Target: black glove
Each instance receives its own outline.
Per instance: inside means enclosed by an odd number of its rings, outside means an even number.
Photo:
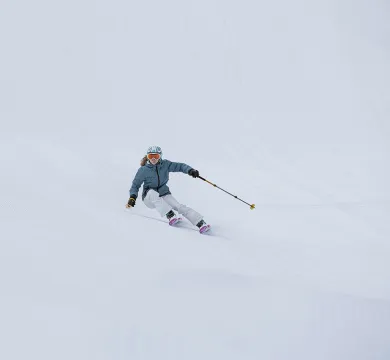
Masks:
[[[136,199],[132,197],[130,197],[126,206],[128,208],[134,207],[136,202]]]
[[[188,174],[194,178],[200,177],[199,176],[199,171],[194,169],[190,169],[188,173]]]

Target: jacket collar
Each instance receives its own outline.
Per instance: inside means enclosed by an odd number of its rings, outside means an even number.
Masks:
[[[155,165],[152,164],[148,161],[150,160],[148,160],[145,166],[149,168],[153,168],[157,166],[161,166],[161,164],[162,160],[158,160],[160,161]]]

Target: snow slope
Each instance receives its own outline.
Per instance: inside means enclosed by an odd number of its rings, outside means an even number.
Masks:
[[[390,144],[389,4],[384,1],[319,0],[314,2],[282,0],[278,2],[202,0],[150,2],[85,0],[63,2],[4,0],[0,14],[1,65],[0,70],[0,175],[0,358],[9,360],[34,359],[153,360],[157,359],[384,360],[390,359]],[[201,236],[193,230],[169,228],[165,223],[136,215],[157,216],[139,201],[132,211],[124,210],[129,188],[143,152],[151,144],[161,145],[167,159],[189,163],[207,178],[258,207],[254,211],[206,183],[182,174],[172,174],[169,185],[178,199],[202,212],[215,229],[215,236]]]

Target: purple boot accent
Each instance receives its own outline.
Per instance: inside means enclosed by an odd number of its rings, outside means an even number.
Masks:
[[[182,218],[178,217],[174,217],[169,220],[169,225],[172,226],[173,226],[182,220]]]
[[[199,230],[200,234],[203,234],[209,231],[211,227],[211,226],[207,224],[208,225],[203,225]]]

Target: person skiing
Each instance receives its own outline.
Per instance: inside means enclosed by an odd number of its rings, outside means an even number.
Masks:
[[[169,225],[173,226],[178,223],[181,219],[175,212],[176,211],[190,221],[194,226],[198,227],[200,233],[207,232],[211,227],[204,221],[203,216],[191,208],[178,202],[172,195],[168,186],[169,176],[169,172],[182,172],[195,178],[199,177],[199,171],[184,163],[172,162],[162,158],[162,149],[158,146],[150,146],[146,154],[141,161],[141,166],[138,170],[135,176],[130,189],[130,197],[126,206],[128,208],[132,208],[135,206],[140,186],[143,184],[142,199],[145,205],[149,208],[157,210],[162,217],[166,217],[169,221]]]

